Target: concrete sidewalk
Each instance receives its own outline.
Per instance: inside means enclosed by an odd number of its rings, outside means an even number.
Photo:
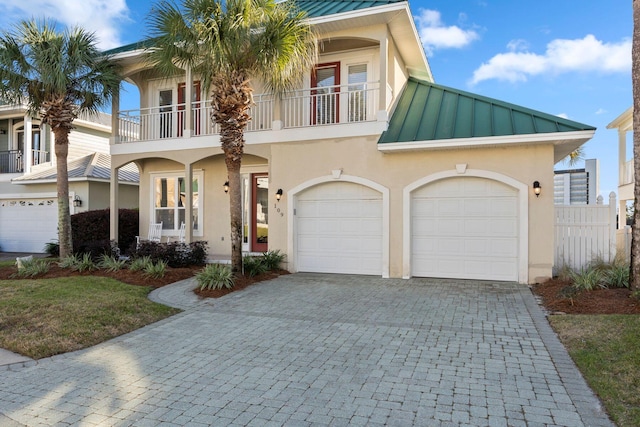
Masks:
[[[154,291],[153,298],[186,309],[180,314],[89,349],[34,362],[6,365],[0,375],[0,416],[28,426],[45,425],[280,425],[303,426],[311,425],[546,426],[612,426],[600,404],[588,387],[551,329],[527,286],[515,284],[453,280],[415,279],[405,280],[343,275],[295,274],[281,277],[216,300],[199,300],[191,294],[192,279]]]

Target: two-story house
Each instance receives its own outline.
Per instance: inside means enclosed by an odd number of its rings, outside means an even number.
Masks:
[[[254,81],[256,106],[252,107],[243,160],[244,252],[279,250],[286,254],[289,271],[365,274],[386,277],[417,276],[517,281],[525,284],[551,275],[553,259],[553,166],[594,135],[594,127],[435,83],[407,1],[385,0],[367,2],[304,0],[297,4],[306,11],[322,41],[317,66],[309,72],[300,88],[279,98],[260,93],[261,82]],[[126,80],[136,85],[140,93],[140,110],[116,112],[118,99],[114,100],[112,174],[133,161],[140,170],[140,232],[144,235],[150,222],[162,222],[164,236],[175,236],[184,221],[188,240],[207,240],[211,259],[230,257],[229,200],[225,192],[226,170],[217,130],[211,123],[208,96],[190,70],[172,80],[156,74],[144,61],[144,46],[135,43],[108,52],[124,67]],[[117,207],[117,187],[112,186],[112,213]],[[116,236],[117,220],[112,216],[112,236]]]
[[[28,113],[26,106],[0,105],[0,250],[7,252],[43,252],[46,243],[57,240],[58,219],[55,156],[53,148],[54,138],[50,128]],[[80,117],[74,123],[76,128],[69,134],[69,146],[68,163],[71,213],[108,208],[110,179],[109,139],[111,134],[111,120],[109,115],[101,114],[95,117]],[[119,183],[121,196],[118,204],[122,207],[138,207],[138,174],[134,164],[121,170]]]

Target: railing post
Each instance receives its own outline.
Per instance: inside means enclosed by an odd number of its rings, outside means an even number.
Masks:
[[[112,95],[112,99],[111,112],[112,110],[111,119],[111,136],[110,141],[111,145],[120,143],[119,112],[119,91],[117,91]]]

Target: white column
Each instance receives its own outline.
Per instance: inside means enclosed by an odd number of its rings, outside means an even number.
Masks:
[[[188,138],[192,137],[193,131],[193,114],[192,110],[193,88],[193,81],[191,68],[188,65],[185,70],[186,74],[185,81],[185,96],[184,123],[184,128],[183,137]]]
[[[185,165],[185,243],[190,244],[193,239],[193,183],[193,174],[192,165],[189,163]]]
[[[619,186],[623,185],[625,178],[624,173],[625,175],[626,153],[626,133],[627,132],[620,128],[618,130],[618,140],[619,138],[618,145],[619,143],[618,152],[618,156],[619,168],[618,166],[619,174]]]
[[[111,133],[110,144],[116,144],[120,142],[120,134],[119,123],[120,125],[119,116],[119,90],[113,94],[111,102]]]
[[[32,119],[30,115],[26,114],[24,117],[24,142],[23,165],[25,175],[31,171],[31,166],[33,162],[33,140],[32,123]]]
[[[110,188],[110,240],[118,241],[119,221],[119,182],[118,180],[119,168],[115,168],[111,167]]]
[[[389,42],[386,27],[384,37],[380,39],[380,50],[379,59],[380,63],[379,68],[379,85],[378,94],[379,100],[377,117],[378,121],[387,121],[388,117],[387,112],[387,102],[388,58]]]

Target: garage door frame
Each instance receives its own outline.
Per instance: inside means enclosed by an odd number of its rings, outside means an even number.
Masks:
[[[466,165],[460,165],[456,169],[452,170],[439,172],[420,179],[406,186],[403,191],[403,278],[407,279],[411,277],[411,261],[412,257],[411,250],[412,237],[411,222],[411,207],[412,192],[436,181],[458,177],[472,177],[483,178],[500,182],[514,188],[518,193],[519,226],[518,261],[518,283],[528,283],[528,186],[510,177],[491,171],[471,169],[466,169]]]
[[[287,199],[293,202],[288,204],[288,250],[290,265],[290,271],[294,272],[298,271],[297,249],[295,246],[295,238],[296,234],[295,223],[295,208],[298,194],[311,187],[325,183],[336,182],[347,182],[361,185],[368,187],[381,193],[382,197],[382,269],[381,273],[383,278],[389,278],[389,213],[390,209],[389,204],[389,189],[373,181],[360,177],[347,175],[343,175],[339,169],[331,175],[319,177],[305,182],[293,188],[287,192]]]

